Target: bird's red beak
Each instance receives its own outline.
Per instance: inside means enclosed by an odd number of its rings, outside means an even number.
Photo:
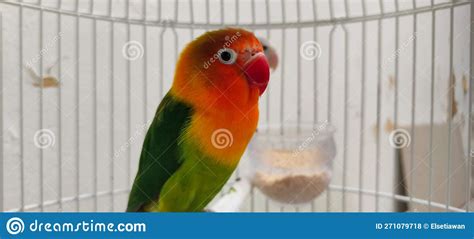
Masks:
[[[260,96],[262,95],[266,89],[269,81],[270,71],[269,64],[264,54],[260,52],[251,57],[244,65],[244,71],[247,79],[250,84],[258,87]]]

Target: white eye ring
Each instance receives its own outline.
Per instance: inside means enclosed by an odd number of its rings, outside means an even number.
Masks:
[[[220,50],[219,49],[218,55],[217,53],[219,61],[224,64],[234,64],[237,59],[237,53],[233,50],[229,48],[224,48]]]

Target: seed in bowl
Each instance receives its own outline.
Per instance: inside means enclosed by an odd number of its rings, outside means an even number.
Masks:
[[[331,175],[331,170],[325,153],[317,149],[310,149],[294,152],[289,150],[277,149],[264,151],[262,159],[266,167],[258,168],[253,179],[254,185],[262,191],[266,195],[274,200],[282,203],[297,204],[309,202],[321,194],[327,187],[330,181]]]

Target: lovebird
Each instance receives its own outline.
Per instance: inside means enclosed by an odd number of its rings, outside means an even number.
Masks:
[[[155,115],[144,140],[137,172],[128,201],[127,212],[198,212],[203,210],[221,189],[235,169],[251,138],[256,130],[259,114],[258,104],[259,98],[264,92],[269,82],[270,69],[261,44],[253,33],[240,28],[226,28],[205,33],[188,44],[180,54],[171,88],[159,105]]]
[[[276,51],[274,47],[272,46],[271,45],[268,40],[264,39],[266,38],[259,37],[259,40],[262,45],[263,49],[271,70],[274,71],[275,71],[278,65],[278,56]]]

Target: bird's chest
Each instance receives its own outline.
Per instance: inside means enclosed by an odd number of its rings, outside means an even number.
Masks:
[[[187,138],[197,145],[202,152],[209,157],[218,161],[222,164],[230,166],[236,166],[256,129],[258,121],[258,107],[246,112],[237,112],[227,113],[223,112],[219,115],[203,113],[202,114],[198,113],[194,115],[191,121],[190,126],[187,131]]]

